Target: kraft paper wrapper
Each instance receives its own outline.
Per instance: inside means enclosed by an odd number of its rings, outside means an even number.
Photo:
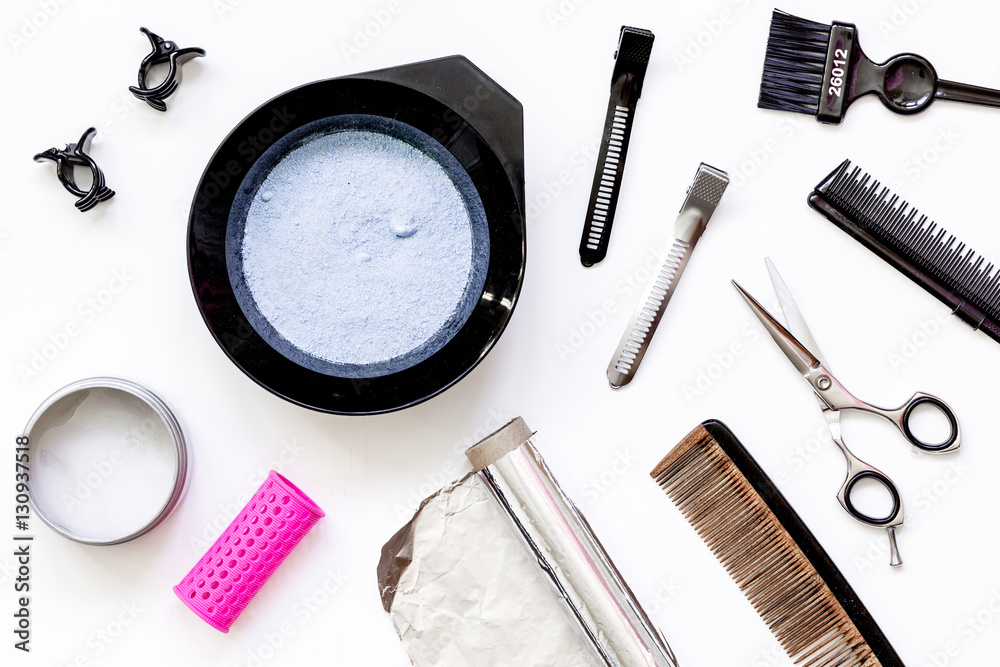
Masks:
[[[563,492],[530,441],[531,432],[519,417],[466,452],[476,470],[425,499],[411,520],[383,548],[377,574],[382,601],[413,664],[421,667],[498,666],[594,667],[621,666],[677,667],[672,652],[648,619],[580,513]]]

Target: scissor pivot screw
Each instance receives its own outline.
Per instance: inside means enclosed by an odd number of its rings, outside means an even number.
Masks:
[[[821,390],[828,390],[832,385],[831,379],[827,376],[823,375],[817,379],[817,387]]]

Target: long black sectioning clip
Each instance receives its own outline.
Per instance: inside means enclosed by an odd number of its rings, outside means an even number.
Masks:
[[[611,83],[611,92],[598,160],[580,246],[581,263],[585,266],[591,266],[603,260],[607,253],[631,132],[633,117],[650,57],[654,36],[651,31],[623,25],[621,30],[615,65]]]

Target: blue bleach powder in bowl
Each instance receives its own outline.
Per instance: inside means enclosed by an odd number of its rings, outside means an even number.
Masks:
[[[450,341],[468,319],[482,293],[489,261],[489,234],[485,211],[475,186],[456,158],[428,134],[400,122],[376,116],[344,115],[313,122],[282,138],[259,158],[245,178],[229,215],[226,243],[227,267],[236,298],[251,324],[270,346],[297,364],[324,374],[352,378],[370,378],[398,372],[428,359]]]

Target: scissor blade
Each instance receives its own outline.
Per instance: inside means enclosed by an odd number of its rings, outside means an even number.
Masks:
[[[807,348],[823,365],[828,367],[826,361],[789,290],[772,262],[769,258],[765,258],[766,264],[787,325],[787,328],[795,338]]]
[[[774,341],[800,373],[806,376],[812,368],[819,364],[819,360],[788,331],[781,323],[776,320],[748,293],[734,280],[733,284],[761,322]]]

